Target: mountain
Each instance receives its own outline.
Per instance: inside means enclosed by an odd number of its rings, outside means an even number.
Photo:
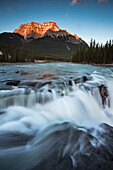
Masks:
[[[44,22],[43,24],[41,23],[31,22],[27,24],[23,24],[18,27],[20,28],[15,29],[13,33],[4,33],[0,34],[0,43],[3,44],[8,45],[12,45],[16,46],[20,48],[24,48],[33,50],[39,53],[50,54],[54,54],[56,55],[69,57],[70,56],[75,52],[77,48],[81,46],[85,46],[88,47],[87,43],[80,38],[75,34],[74,35],[70,33],[65,30],[60,29],[55,22],[50,21],[48,22]]]
[[[46,22],[42,24],[41,23],[31,22],[27,24],[23,24],[18,28],[15,30],[14,29],[14,33],[18,33],[22,35],[22,36],[26,36],[32,32],[32,31],[37,35],[40,37],[40,36],[45,34],[46,32],[46,31],[50,30],[55,31],[59,31],[60,30],[56,23],[51,21],[47,22]]]

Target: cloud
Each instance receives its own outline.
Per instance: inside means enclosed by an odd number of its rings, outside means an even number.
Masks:
[[[13,12],[13,11],[10,6],[8,6],[8,10],[9,12]]]
[[[104,2],[108,2],[108,0],[98,0],[99,3]]]
[[[73,0],[71,3],[71,5],[73,5],[77,4],[77,0]]]
[[[71,3],[71,5],[80,4],[85,4],[85,1],[83,0],[73,0]]]
[[[85,4],[85,0],[72,0],[71,5],[81,4]],[[100,3],[108,2],[110,0],[97,0],[99,4]],[[94,0],[92,0],[92,1],[93,1]]]

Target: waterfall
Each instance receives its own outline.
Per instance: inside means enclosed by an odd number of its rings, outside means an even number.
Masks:
[[[6,170],[10,168],[12,170],[41,169],[45,169],[44,161],[47,165],[46,169],[50,169],[55,166],[60,160],[64,158],[68,155],[70,158],[73,167],[77,167],[77,160],[80,155],[84,154],[89,155],[90,149],[97,149],[97,150],[101,147],[105,147],[105,145],[107,149],[106,139],[101,137],[103,133],[108,133],[105,129],[107,128],[106,125],[113,126],[113,81],[111,77],[106,77],[97,73],[93,72],[90,76],[85,75],[79,76],[75,78],[72,77],[64,79],[55,80],[51,80],[51,83],[43,83],[43,87],[41,84],[34,87],[26,87],[20,86],[14,87],[9,90],[0,90],[0,169]],[[49,160],[52,162],[49,165]]]

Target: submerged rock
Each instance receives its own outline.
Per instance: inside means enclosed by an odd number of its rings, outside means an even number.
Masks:
[[[8,86],[3,84],[3,86],[0,86],[0,90],[12,90],[14,88],[12,86]]]
[[[21,86],[24,87],[34,87],[39,83],[36,81],[23,81],[19,84],[20,88]]]
[[[27,143],[33,136],[28,135],[17,132],[12,132],[14,133],[10,132],[8,133],[0,133],[0,149],[3,148],[1,149],[14,148],[20,146],[26,145]]]
[[[2,71],[0,71],[0,73],[8,73],[4,70]]]
[[[0,110],[0,115],[4,114],[5,112],[5,110]]]
[[[27,76],[37,74],[40,72],[31,72],[19,71],[20,75],[23,76]]]
[[[36,98],[36,103],[45,104],[48,102],[52,101],[53,99],[53,97],[52,90],[48,89],[50,90],[44,91],[40,92],[42,91],[38,92],[37,91]]]
[[[51,81],[40,81],[36,86],[37,89],[40,89],[47,85],[52,85],[53,82]]]

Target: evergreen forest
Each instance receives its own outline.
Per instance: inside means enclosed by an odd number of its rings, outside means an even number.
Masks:
[[[96,41],[92,39],[91,40],[89,48],[81,47],[77,49],[76,53],[73,54],[72,58],[72,62],[79,63],[97,64],[109,64],[113,63],[113,40],[109,40],[109,42],[107,41],[105,45],[99,45],[99,43],[96,44]]]
[[[90,45],[88,48],[84,46],[79,47],[73,55],[69,57],[65,57],[53,54],[46,54],[38,53],[35,51],[28,49],[30,50],[23,48],[19,48],[12,46],[0,44],[0,62],[8,62],[12,63],[21,62],[35,62],[39,60],[44,60],[44,62],[54,62],[58,61],[65,62],[84,63],[91,64],[112,64],[113,62],[113,40],[111,40],[107,41],[105,45],[97,43],[96,42],[95,40],[91,39]]]

